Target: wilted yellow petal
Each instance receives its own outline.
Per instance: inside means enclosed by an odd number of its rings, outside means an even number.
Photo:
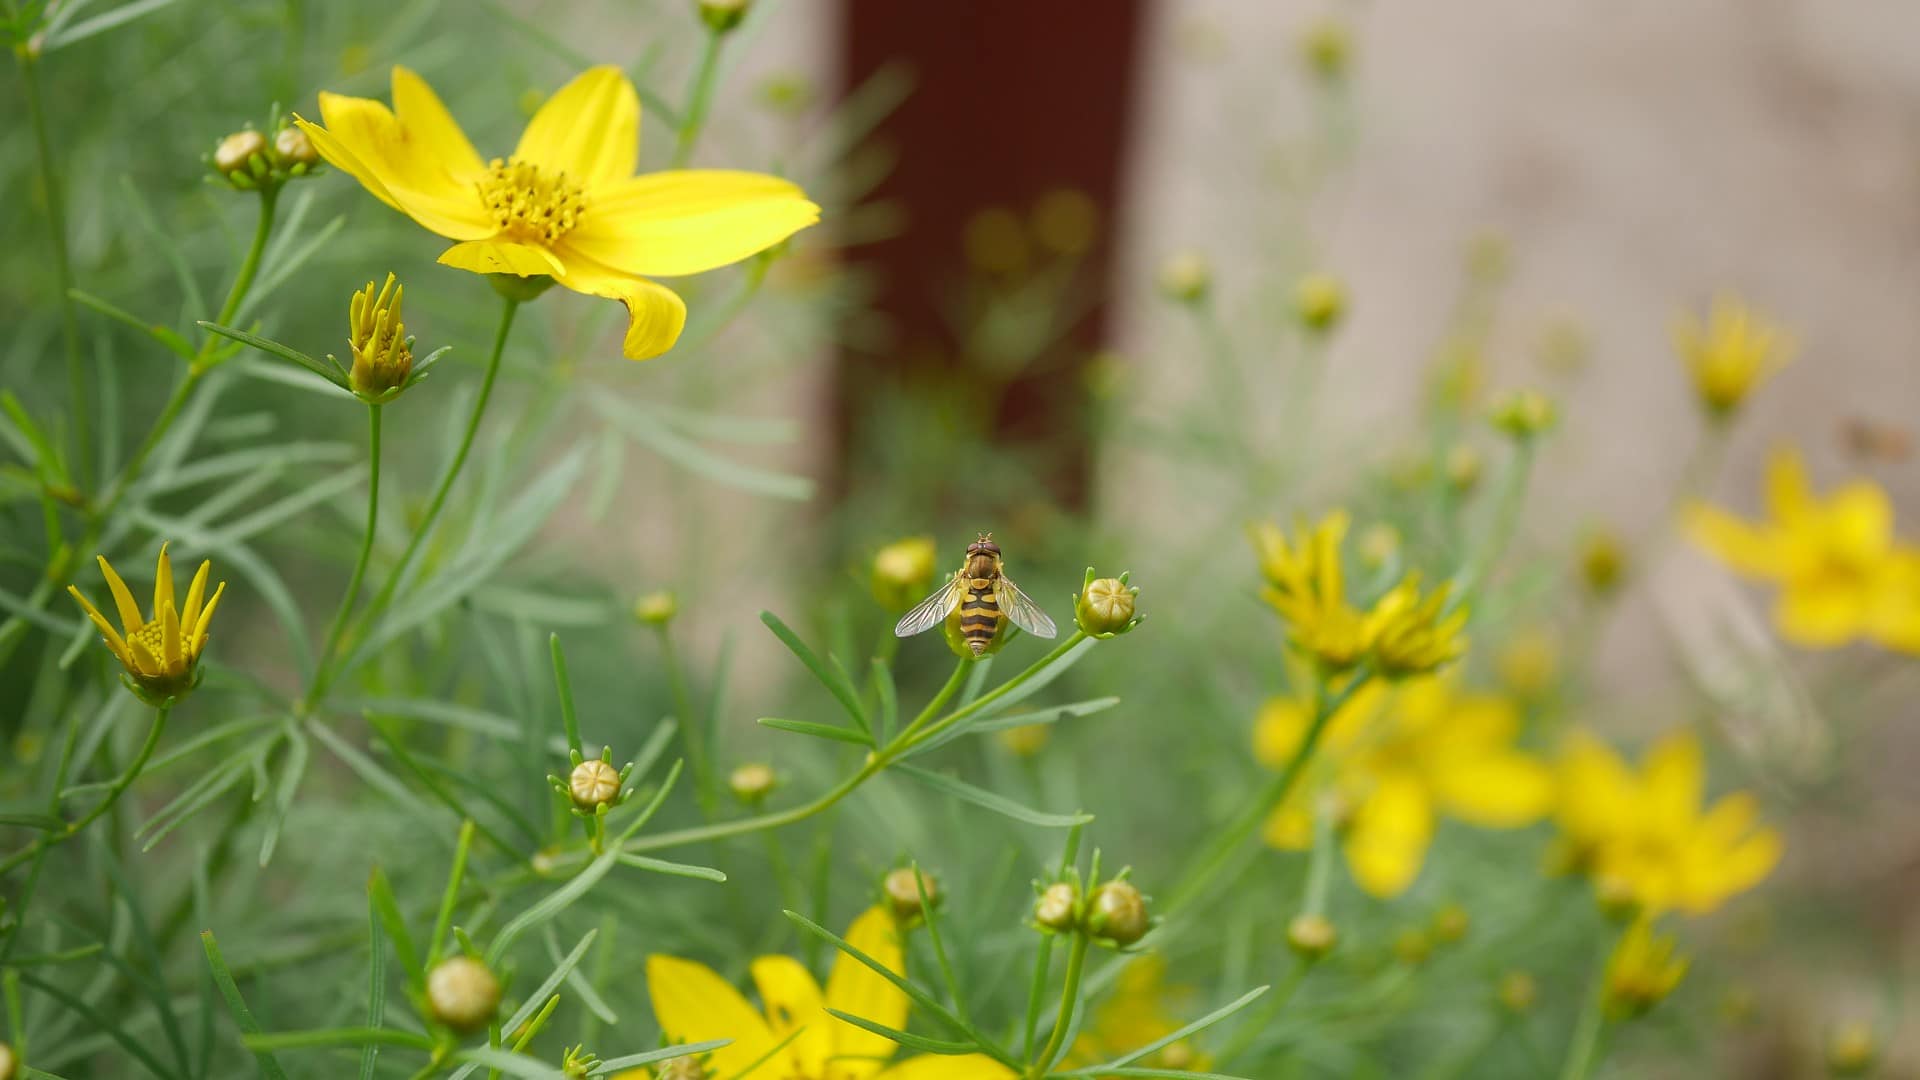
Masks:
[[[844,1023],[825,1013],[823,994],[817,982],[802,964],[788,956],[770,955],[757,958],[752,962],[751,973],[760,994],[775,1040],[785,1039],[797,1029],[802,1029],[789,1045],[785,1055],[794,1062],[796,1075],[809,1077],[823,1076],[827,1062],[835,1048],[834,1030]]]
[[[619,68],[608,65],[591,68],[573,79],[544,103],[523,132],[513,156],[549,171],[564,172],[590,190],[631,176],[637,165],[640,105],[634,86]]]
[[[593,192],[590,210],[566,239],[567,246],[609,267],[637,275],[666,276],[693,274],[730,264],[763,251],[819,220],[820,210],[797,185],[775,176],[731,170],[676,170],[635,177]]]
[[[736,989],[703,964],[669,956],[651,955],[646,964],[648,991],[657,1023],[670,1042],[681,1043],[732,1038],[732,1043],[713,1051],[708,1063],[720,1076],[730,1076],[745,1070],[773,1049],[777,1042],[764,1019]]]
[[[623,355],[634,360],[648,359],[668,351],[678,339],[686,320],[685,304],[676,293],[657,283],[617,272],[574,254],[566,259],[564,275],[556,276],[559,283],[574,291],[619,300],[627,306],[630,322],[623,343]]]
[[[825,1003],[833,1008],[897,1030],[905,1025],[910,1003],[905,994],[875,971],[843,953],[836,958],[826,988]],[[843,1059],[836,1062],[830,1080],[870,1077],[880,1070],[880,1062],[894,1054],[897,1044],[871,1032],[841,1024],[833,1035],[837,1052]],[[903,970],[903,955],[898,931],[891,915],[877,906],[857,916],[845,935],[846,941],[897,975]]]

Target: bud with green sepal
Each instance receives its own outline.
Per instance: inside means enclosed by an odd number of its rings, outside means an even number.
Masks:
[[[885,904],[901,927],[917,926],[923,920],[927,909],[941,904],[942,896],[935,878],[916,867],[905,867],[892,870],[882,880],[882,892]]]
[[[1073,598],[1077,625],[1082,632],[1091,637],[1104,640],[1132,630],[1140,624],[1142,617],[1136,614],[1136,598],[1140,590],[1129,585],[1130,572],[1124,572],[1117,578],[1095,578],[1093,567],[1087,567],[1083,581],[1083,589]]]

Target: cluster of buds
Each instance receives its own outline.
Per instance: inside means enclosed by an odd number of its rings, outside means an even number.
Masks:
[[[457,1032],[470,1032],[482,1029],[493,1019],[501,1001],[502,989],[499,979],[483,962],[470,956],[459,955],[438,963],[428,972],[426,995],[427,1010],[434,1020]]]
[[[622,804],[632,794],[625,784],[634,767],[632,761],[617,769],[611,764],[611,747],[604,747],[598,758],[585,758],[577,749],[570,753],[572,768],[566,779],[550,774],[548,778],[554,790],[567,798],[575,815],[600,822],[613,808]]]
[[[1153,927],[1155,921],[1148,910],[1148,898],[1126,878],[1128,871],[1124,869],[1114,879],[1098,882],[1097,855],[1092,886],[1083,888],[1077,870],[1070,869],[1062,879],[1049,883],[1035,882],[1037,897],[1033,911],[1032,924],[1044,933],[1083,934],[1094,941],[1124,951],[1139,942]]]
[[[1091,637],[1104,640],[1132,630],[1143,620],[1136,613],[1136,599],[1140,589],[1128,584],[1130,572],[1124,572],[1117,578],[1095,578],[1093,568],[1087,567],[1082,589],[1075,597],[1074,606],[1076,622],[1081,631]]]
[[[254,190],[276,187],[290,180],[312,175],[322,164],[320,156],[307,134],[276,116],[268,127],[276,132],[270,141],[263,132],[249,127],[224,137],[205,160],[218,178],[238,190]]]
[[[924,920],[928,909],[938,907],[942,899],[942,895],[934,878],[915,867],[903,867],[891,871],[882,879],[881,890],[885,904],[899,926],[906,928],[917,925]]]

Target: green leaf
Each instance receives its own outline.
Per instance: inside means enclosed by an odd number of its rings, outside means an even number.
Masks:
[[[909,1049],[937,1055],[959,1055],[975,1053],[981,1049],[971,1042],[938,1040],[905,1032],[829,1007],[826,1011],[835,1018],[885,1038]]]
[[[261,1029],[244,1000],[222,955],[212,930],[208,930],[201,933],[204,950],[215,981],[243,1037],[260,1036]],[[287,1080],[287,1075],[272,1054],[271,1049],[250,1047],[254,1053],[261,1076],[267,1080]]]
[[[949,776],[910,765],[896,764],[891,769],[910,777],[933,789],[1024,823],[1046,827],[1070,827],[1087,824],[1094,820],[1092,815],[1081,813],[1066,815],[1049,813],[1031,809],[1000,795]]]
[[[410,985],[418,991],[425,988],[426,972],[384,871],[376,865],[370,873],[367,889],[370,907],[384,928],[386,935],[393,943]]]
[[[56,34],[50,34],[42,46],[43,55],[135,20],[172,4],[176,0],[134,0],[130,3],[64,28]]]
[[[553,918],[592,889],[618,862],[622,853],[617,844],[594,859],[575,877],[507,922],[489,945],[485,959],[490,968],[496,968],[519,936]]]
[[[1115,1059],[1104,1068],[1108,1071],[1126,1066],[1211,1026],[1239,1011],[1267,992],[1270,986],[1259,986],[1234,1001],[1157,1040]],[[1096,1074],[1103,1070],[1095,1070]]]
[[[874,745],[872,739],[864,732],[835,725],[812,722],[763,717],[756,720],[758,724],[766,727],[819,738],[870,746]]]
[[[728,880],[726,873],[713,868],[670,861],[633,853],[623,853],[620,857],[621,864],[660,873],[721,883]]]
[[[977,716],[969,717],[933,737],[911,747],[903,757],[912,757],[944,745],[964,735],[996,731],[1037,724],[1051,724],[1067,718],[1077,718],[1096,714],[1117,705],[1121,698],[1110,696],[1010,715],[990,715],[984,720]],[[994,710],[982,710],[991,714]]]
[[[242,1044],[257,1053],[281,1050],[363,1046],[370,1043],[403,1046],[425,1051],[434,1049],[434,1042],[426,1036],[396,1029],[357,1027],[336,1028],[243,1036]]]
[[[267,821],[259,856],[259,865],[264,868],[270,863],[295,796],[299,789],[310,755],[307,739],[293,723],[289,722],[286,737],[288,745],[287,757],[283,765],[272,813]]]
[[[762,611],[760,617],[762,621],[833,695],[863,731],[870,733],[870,727],[851,680],[837,663],[831,666],[824,664],[790,627],[771,611]]]
[[[798,501],[810,500],[814,491],[813,480],[742,464],[716,454],[649,417],[636,412],[610,395],[591,396],[587,402],[606,419],[634,440],[686,469],[722,484],[755,494]]]
[[[51,832],[64,830],[67,826],[67,822],[61,818],[46,814],[26,813],[0,813],[0,827],[10,826],[35,829]]]
[[[76,288],[68,290],[68,297],[114,320],[152,337],[162,345],[191,364],[195,359],[193,346],[176,331],[166,325],[144,320],[102,298]]]
[[[598,930],[589,930],[580,940],[573,949],[535,990],[526,996],[523,1004],[502,1026],[502,1031],[516,1032],[555,991],[568,974],[572,972],[583,958],[597,936]]]
[[[135,1039],[120,1026],[86,1002],[56,984],[48,982],[31,973],[20,974],[21,982],[47,995],[112,1040],[161,1080],[172,1080],[173,1074],[147,1050],[144,1041]]]
[[[703,1054],[731,1045],[733,1039],[720,1039],[696,1043],[678,1045],[606,1060],[601,1062],[589,1075],[602,1076],[617,1070],[624,1070],[652,1064],[677,1058]]]
[[[369,969],[368,1028],[381,1028],[384,1022],[387,959],[383,926],[384,915],[379,900],[374,896],[373,883],[369,882]],[[360,1080],[375,1080],[379,1046],[369,1043],[362,1048],[360,1071]],[[386,899],[390,905],[393,899],[388,889]],[[373,873],[378,876],[381,871],[376,867]],[[382,876],[380,883],[384,888],[385,882]]]
[[[340,377],[337,369],[289,346],[255,334],[202,320],[196,324],[210,332],[246,344],[267,354],[296,364],[341,389],[348,389],[347,385]]]

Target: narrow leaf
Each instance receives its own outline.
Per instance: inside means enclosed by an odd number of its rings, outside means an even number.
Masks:
[[[867,731],[869,727],[856,690],[844,670],[837,665],[828,666],[776,615],[769,611],[762,611],[761,620],[833,695],[837,699],[860,728]]]
[[[261,1029],[244,1000],[222,955],[212,930],[202,932],[203,947],[217,985],[243,1037],[261,1035]],[[287,1080],[287,1075],[269,1049],[253,1048],[261,1076],[267,1080]]]
[[[943,793],[1025,823],[1046,827],[1070,827],[1087,824],[1094,820],[1092,815],[1081,813],[1066,815],[1043,812],[1026,807],[1005,797],[947,775],[904,764],[896,764],[893,769]]]
[[[767,727],[813,737],[863,745],[873,746],[873,741],[866,733],[836,725],[776,718],[758,718],[755,723]]]

